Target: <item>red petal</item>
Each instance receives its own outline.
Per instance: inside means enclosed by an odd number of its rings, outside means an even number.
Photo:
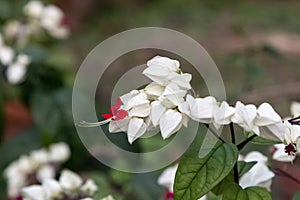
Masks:
[[[111,107],[111,112],[115,117],[117,114],[117,112],[122,104],[122,102],[120,98],[121,97],[118,97],[114,106]]]
[[[109,119],[113,117],[113,115],[111,114],[102,114],[102,117],[106,119]]]
[[[118,110],[116,116],[115,114],[115,119],[113,120],[121,120],[128,116],[128,112],[124,110]]]
[[[174,198],[174,193],[172,192],[167,191],[165,195],[165,196],[167,199],[172,198]]]

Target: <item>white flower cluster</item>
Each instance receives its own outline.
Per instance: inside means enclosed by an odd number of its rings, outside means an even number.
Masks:
[[[60,177],[58,181],[52,178],[49,178],[42,181],[42,185],[33,185],[26,187],[22,189],[22,196],[24,200],[82,200],[93,200],[92,197],[98,189],[98,187],[92,179],[89,179],[84,182],[79,175],[69,170],[65,169],[62,172]]]
[[[66,38],[69,34],[69,29],[63,25],[64,15],[63,13],[57,6],[51,5],[44,6],[41,1],[34,0],[29,2],[25,5],[24,9],[25,21],[23,18],[22,22],[15,20],[11,20],[7,22],[4,26],[3,34],[0,33],[0,66],[8,67],[5,72],[8,82],[12,84],[16,84],[20,83],[25,80],[26,70],[27,72],[27,66],[31,63],[31,58],[27,55],[23,53],[18,53],[23,46],[27,43],[30,36],[36,36],[42,33],[43,29],[52,37],[60,39]]]
[[[253,161],[257,162],[249,171],[242,175],[240,179],[239,183],[242,188],[245,188],[253,186],[257,186],[266,188],[269,192],[271,189],[272,179],[275,175],[267,166],[268,158],[259,152],[255,151],[248,153],[245,157],[241,156],[240,155],[239,160],[247,162],[253,162]]]
[[[41,1],[35,0],[33,0],[28,2],[25,6],[23,10],[24,14],[28,19],[28,25],[26,26],[27,30],[26,29],[27,34],[30,34],[38,32],[42,28],[48,32],[52,37],[60,39],[66,38],[69,34],[69,31],[63,23],[64,19],[64,15],[61,9],[54,5],[46,5],[45,7]]]
[[[7,179],[8,187],[8,197],[16,197],[20,196],[21,189],[26,186],[32,184],[39,182],[42,182],[47,179],[54,178],[56,174],[56,171],[60,164],[66,161],[70,156],[70,150],[68,144],[62,143],[56,143],[51,145],[48,150],[44,149],[36,150],[29,153],[29,155],[23,155],[17,160],[13,162],[5,169],[4,174]]]

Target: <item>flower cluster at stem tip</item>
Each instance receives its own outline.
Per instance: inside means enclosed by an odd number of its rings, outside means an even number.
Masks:
[[[226,101],[218,102],[214,96],[198,97],[194,97],[191,93],[192,88],[190,83],[192,79],[192,75],[181,70],[179,61],[166,57],[156,56],[147,62],[147,68],[143,71],[143,75],[147,76],[152,82],[142,89],[138,90],[133,90],[117,98],[117,104],[111,108],[111,113],[102,115],[107,120],[95,123],[81,122],[82,126],[98,126],[109,122],[109,132],[126,132],[129,144],[131,144],[149,130],[159,127],[163,140],[176,133],[182,126],[188,126],[188,121],[190,120],[214,126],[218,130],[222,125],[235,124],[243,128],[246,132],[250,132],[262,137],[278,141],[284,145],[283,151],[292,161],[298,151],[298,146],[300,133],[299,118],[287,120],[283,120],[270,104],[265,102],[261,104],[257,107],[252,104],[245,104],[239,101],[236,102],[235,106],[230,106]]]

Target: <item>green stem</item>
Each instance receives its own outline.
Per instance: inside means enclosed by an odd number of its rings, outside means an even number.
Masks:
[[[219,135],[216,131],[209,126],[209,124],[205,124],[204,122],[204,124],[209,131],[217,138],[223,143],[226,143]]]
[[[239,184],[239,181],[238,168],[237,162],[236,162],[233,169],[234,175],[234,179],[235,183]],[[233,128],[233,123],[230,123],[230,130],[232,142],[234,144],[236,144],[235,135],[234,126]]]

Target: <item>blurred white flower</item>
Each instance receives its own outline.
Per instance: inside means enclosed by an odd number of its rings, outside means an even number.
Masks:
[[[163,171],[163,173],[159,176],[158,180],[158,184],[166,188],[171,192],[173,192],[173,186],[175,178],[176,173],[178,166],[178,164],[175,165],[171,167],[169,167]]]
[[[6,66],[12,63],[13,59],[14,59],[15,53],[13,49],[7,46],[0,46],[0,62],[4,65]]]
[[[13,84],[17,84],[23,81],[24,81],[26,72],[27,70],[27,66],[30,62],[30,58],[26,55],[24,54],[20,54],[17,56],[17,60],[11,65],[7,68],[6,72],[6,76],[9,83]]]
[[[73,172],[69,170],[65,169],[66,170],[63,170],[61,175],[59,179],[59,182],[63,189],[68,190],[75,190],[79,188],[82,184],[82,180],[80,176]]]
[[[36,0],[32,0],[30,1],[25,5],[23,9],[23,13],[27,16],[33,18],[40,18],[42,14],[44,7],[41,1]]]
[[[49,161],[52,162],[63,162],[69,159],[71,153],[70,150],[69,146],[65,143],[63,142],[59,142],[61,143],[56,143],[51,145],[49,148]]]
[[[45,165],[41,167],[37,170],[36,175],[37,178],[39,182],[43,182],[44,180],[54,178],[55,176],[55,172],[56,174],[54,167],[50,165]]]
[[[255,106],[251,104],[247,105],[245,105],[239,101],[238,101],[235,106],[236,110],[235,114],[232,118],[232,122],[237,124],[243,128],[247,131],[252,131],[257,134],[259,134],[259,128],[258,126],[254,124],[257,114],[257,110]]]
[[[46,149],[38,149],[40,150],[35,150],[30,153],[30,157],[33,163],[33,165],[37,166],[37,167],[47,163],[49,159],[49,157],[48,153]]]
[[[90,196],[93,196],[94,194],[98,189],[98,187],[92,179],[88,179],[85,183],[81,188],[81,192],[82,191],[86,194]]]
[[[290,107],[290,111],[293,117],[297,117],[300,116],[300,102],[292,102],[291,106]]]
[[[110,195],[108,196],[101,199],[102,200],[114,200],[114,198]]]
[[[56,199],[60,199],[61,195],[62,197],[63,190],[61,186],[58,181],[57,181],[53,179],[47,179],[43,181],[42,186],[44,190],[45,195],[45,199],[47,200]]]
[[[257,163],[247,172],[241,177],[239,183],[242,188],[245,188],[253,186],[258,186],[263,187],[270,191],[272,182],[272,178],[276,175],[266,166],[266,163],[268,159],[263,155],[259,152],[251,152],[245,156],[244,161],[247,162],[256,161]]]
[[[51,36],[55,37],[56,38],[66,38],[69,34],[69,30],[65,27],[64,27],[62,23],[63,21],[64,15],[60,8],[56,7],[58,6],[51,5],[47,5],[49,6],[44,7],[41,17],[41,26],[47,30]]]
[[[32,185],[27,187],[26,187],[22,189],[22,195],[24,199],[29,200],[46,200],[45,197],[45,195],[43,187],[39,185]]]

